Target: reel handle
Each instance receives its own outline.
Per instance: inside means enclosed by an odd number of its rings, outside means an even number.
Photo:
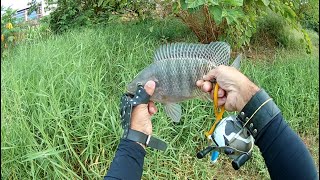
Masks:
[[[197,158],[200,159],[201,159],[210,152],[214,149],[216,149],[214,147],[210,146],[209,146],[203,150],[198,152],[197,154]]]
[[[246,153],[244,153],[242,154],[232,161],[232,165],[235,170],[237,170],[247,161],[251,158],[251,154],[249,155]]]

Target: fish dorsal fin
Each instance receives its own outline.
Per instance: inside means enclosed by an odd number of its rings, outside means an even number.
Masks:
[[[228,64],[230,57],[230,45],[225,42],[212,42],[209,44],[205,44],[183,43],[176,43],[163,45],[159,48],[157,50],[154,56],[154,61],[172,60],[181,59],[204,59],[212,62],[217,65],[221,65],[223,64],[228,65]]]
[[[241,61],[242,54],[239,54],[236,59],[235,59],[231,65],[233,67],[234,67],[239,70],[240,69]]]

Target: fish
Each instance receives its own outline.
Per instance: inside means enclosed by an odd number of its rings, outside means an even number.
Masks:
[[[161,45],[155,52],[153,62],[142,70],[136,76],[127,86],[127,92],[134,95],[138,85],[144,86],[148,80],[153,80],[157,84],[154,92],[150,99],[152,101],[164,104],[164,109],[167,115],[175,122],[179,122],[181,118],[182,114],[181,106],[178,103],[188,100],[195,99],[199,99],[207,101],[213,101],[208,93],[203,92],[200,88],[196,86],[196,81],[202,79],[203,76],[213,69],[220,65],[229,65],[231,49],[229,43],[218,41],[208,44],[186,43],[176,43]],[[232,66],[238,69],[240,68],[241,54],[233,61]]]

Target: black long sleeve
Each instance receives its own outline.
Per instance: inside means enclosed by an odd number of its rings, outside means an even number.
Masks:
[[[317,169],[311,155],[306,146],[298,135],[288,126],[278,108],[273,101],[271,101],[263,106],[261,104],[270,98],[262,89],[249,101],[241,112],[239,116],[241,120],[246,119],[245,116],[250,117],[253,113],[254,115],[251,122],[246,124],[250,127],[249,130],[255,135],[256,139],[255,144],[259,147],[268,169],[271,179],[287,179],[310,180],[319,179]],[[119,146],[114,159],[106,176],[105,179],[141,179],[143,169],[144,157],[146,153],[144,149],[138,144],[129,140],[121,139]],[[262,108],[255,114],[254,113],[260,105]]]
[[[129,179],[136,180],[141,179],[143,169],[144,159],[144,158],[146,154],[145,150],[138,144],[137,143],[130,140],[125,139],[121,139],[120,143],[117,150],[116,154],[105,177],[104,178],[105,180],[114,179]]]
[[[271,179],[300,179],[309,180],[318,179],[318,175],[316,167],[311,155],[306,146],[301,139],[288,125],[284,120],[280,112],[262,131],[259,139],[256,143],[260,150],[267,166]]]
[[[255,139],[255,143],[259,148],[265,161],[267,167],[271,178],[274,179],[298,179],[309,180],[318,179],[318,175],[316,167],[311,155],[306,146],[298,135],[288,126],[283,117],[279,108],[266,92],[261,88],[249,101],[241,111],[238,116],[241,121],[245,122],[246,126]]]

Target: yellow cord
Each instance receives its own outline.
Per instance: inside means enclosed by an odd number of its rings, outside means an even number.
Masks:
[[[217,83],[216,83],[213,93],[214,111],[216,118],[214,123],[209,131],[210,132],[205,132],[206,137],[207,137],[212,134],[215,128],[218,123],[222,118],[223,115],[225,111],[225,109],[223,105],[220,109],[218,106],[218,91],[219,87]]]

